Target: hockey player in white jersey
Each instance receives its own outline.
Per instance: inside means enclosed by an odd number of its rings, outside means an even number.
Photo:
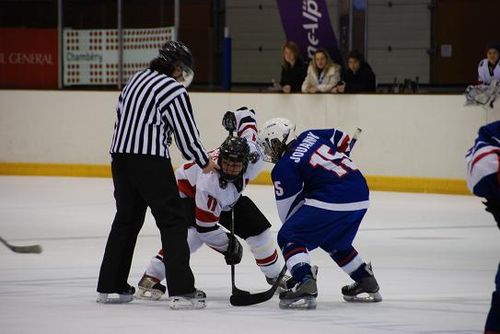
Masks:
[[[486,58],[480,61],[478,68],[478,84],[488,85],[495,79],[500,81],[500,43],[492,43],[487,46],[486,54]]]
[[[192,226],[188,230],[188,243],[192,254],[204,244],[224,255],[227,265],[240,263],[242,255],[242,247],[236,238],[222,229],[221,224],[229,231],[232,219],[232,209],[234,213],[234,233],[246,241],[255,259],[257,265],[265,276],[268,283],[273,285],[283,266],[270,230],[270,223],[253,202],[247,197],[241,195],[249,181],[257,176],[262,167],[262,156],[256,144],[257,132],[254,110],[243,107],[233,112],[228,112],[223,118],[235,118],[237,137],[229,136],[219,148],[210,153],[211,157],[218,162],[220,169],[218,173],[204,174],[194,162],[187,162],[176,170],[176,177],[186,216]],[[164,293],[166,288],[160,283],[165,277],[165,268],[163,264],[163,252],[162,250],[152,259],[138,285],[138,298],[158,300]]]
[[[478,105],[487,108],[494,108],[494,103],[500,93],[500,43],[490,43],[486,49],[486,58],[480,61],[478,67],[478,75],[477,84],[468,86],[465,91],[466,101],[466,106],[473,105]]]

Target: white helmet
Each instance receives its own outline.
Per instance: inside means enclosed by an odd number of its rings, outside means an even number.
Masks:
[[[281,157],[286,149],[287,145],[296,138],[295,131],[296,125],[289,120],[284,118],[274,118],[265,122],[258,134],[258,143],[264,151],[264,160],[268,162],[276,163]]]

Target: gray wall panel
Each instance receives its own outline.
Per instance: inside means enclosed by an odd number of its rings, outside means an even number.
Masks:
[[[413,50],[397,49],[390,52],[385,51],[387,50],[371,50],[370,53],[369,62],[373,69],[376,75],[377,83],[392,83],[395,77],[400,84],[406,77],[414,80],[417,75],[420,83],[427,83],[429,80],[429,63],[427,55],[424,50]]]
[[[428,7],[429,1],[415,1],[407,0],[391,1],[392,7],[388,7],[388,1],[378,0],[368,0],[367,21],[367,58],[377,76],[377,83],[392,83],[395,77],[400,82],[407,78],[414,79],[418,75],[420,83],[429,83],[430,58],[427,54],[431,40],[431,13]],[[390,46],[392,50],[388,51]]]
[[[270,82],[273,77],[279,82],[281,58],[281,47],[286,39],[277,5],[275,0],[252,1],[244,0],[226,0],[226,23],[229,28],[232,39],[232,49],[233,53],[232,64],[232,79],[234,83],[261,83]],[[327,1],[332,26],[336,32],[338,17],[336,0]],[[263,51],[258,51],[261,46]]]
[[[377,76],[377,83],[391,83],[396,76],[400,82],[405,78],[413,78],[418,75],[421,83],[429,82],[429,70],[430,62],[426,52],[430,47],[431,21],[431,13],[428,8],[429,0],[397,0],[391,1],[393,6],[389,8],[387,0],[368,0],[367,19],[367,60],[372,66]],[[286,38],[282,27],[277,5],[275,0],[250,1],[244,0],[226,0],[226,20],[232,38],[233,54],[232,79],[234,83],[261,83],[270,82],[271,78],[279,79],[281,58],[280,49]],[[338,40],[338,14],[337,0],[327,1],[331,21]],[[392,52],[388,52],[388,46],[392,46]]]

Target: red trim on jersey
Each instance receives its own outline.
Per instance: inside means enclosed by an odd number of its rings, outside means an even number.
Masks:
[[[223,254],[223,251],[217,249],[212,246],[210,246],[208,247],[218,252],[219,253]]]
[[[345,152],[348,146],[350,139],[348,135],[345,136],[347,137],[345,137],[343,142],[341,144],[338,149],[338,151],[342,153]]]
[[[183,165],[183,169],[186,170],[190,168],[196,164],[195,162],[188,162]]]
[[[287,260],[294,255],[295,255],[299,253],[307,253],[307,251],[305,247],[298,247],[293,249],[292,249],[288,252],[285,255],[284,253],[284,258]]]
[[[195,215],[196,219],[201,222],[204,223],[208,224],[215,223],[219,221],[219,217],[212,213],[201,209],[197,207],[196,206]]]
[[[275,263],[278,258],[278,255],[276,249],[273,254],[270,256],[266,258],[262,259],[256,259],[256,264],[259,266],[268,266],[274,263]]]
[[[499,187],[500,190],[500,155],[498,155],[498,162],[499,168],[497,172],[497,184]]]
[[[496,148],[493,149],[489,151],[484,152],[475,157],[471,165],[471,171],[474,167],[474,166],[478,161],[491,154],[500,154],[500,149]]]
[[[338,261],[336,261],[338,265],[338,266],[342,267],[346,265],[352,261],[358,254],[358,253],[354,248],[349,255],[348,255],[344,258]]]
[[[179,191],[183,193],[187,196],[191,198],[193,198],[195,197],[196,187],[191,185],[187,179],[179,179],[177,182]]]
[[[164,252],[163,249],[160,249],[158,253],[158,255],[162,256],[163,257],[164,256]]]
[[[244,126],[243,127],[243,128],[238,131],[238,136],[241,136],[242,133],[249,129],[251,129],[255,131],[256,133],[257,131],[257,129],[255,124],[248,124]]]

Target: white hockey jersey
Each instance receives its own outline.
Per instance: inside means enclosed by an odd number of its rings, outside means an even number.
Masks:
[[[500,80],[500,63],[499,61],[493,69],[493,75],[491,75],[489,70],[488,63],[488,59],[486,58],[481,61],[480,62],[478,66],[478,81],[482,84],[489,85],[493,79]]]
[[[216,173],[203,173],[201,168],[195,162],[187,162],[177,169],[175,173],[181,198],[182,197],[189,197],[195,199],[196,210],[195,214],[196,220],[196,227],[201,239],[209,246],[221,252],[227,251],[228,238],[225,232],[219,228],[218,222],[222,211],[230,211],[240,196],[249,181],[256,177],[262,168],[262,155],[256,143],[257,133],[255,114],[253,110],[244,107],[235,111],[237,123],[237,136],[246,138],[251,153],[257,154],[258,158],[255,162],[249,162],[240,184],[236,184],[229,182],[223,189],[219,183],[220,174]],[[219,150],[217,149],[209,153],[213,161],[217,161]]]

